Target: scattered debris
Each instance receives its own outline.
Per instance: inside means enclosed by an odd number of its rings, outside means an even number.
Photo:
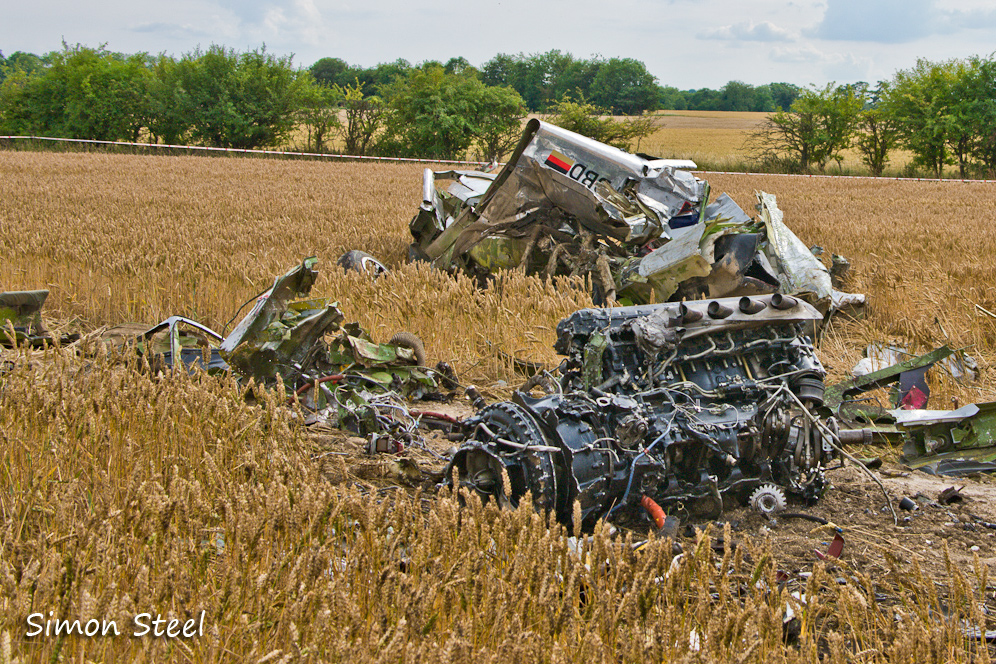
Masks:
[[[902,381],[902,375],[928,368],[934,364],[952,355],[955,351],[945,345],[926,354],[890,364],[880,369],[873,363],[868,365],[869,372],[857,374],[854,379],[827,387],[825,398],[826,407],[846,421],[855,419],[845,416],[840,410],[845,401],[852,401],[857,395]],[[898,406],[909,392],[902,393],[898,389],[894,394],[894,403]],[[898,359],[898,355],[891,355],[895,352],[888,349],[882,349],[882,357]],[[914,381],[911,376],[910,383],[919,385],[919,381]],[[922,392],[921,387],[916,388]],[[879,354],[872,357],[878,358]]]
[[[852,371],[852,375],[856,378],[875,372],[898,365],[905,359],[913,357],[906,347],[895,344],[870,344],[865,350],[865,357],[856,364]],[[978,366],[975,359],[962,351],[953,351],[936,360],[954,379],[963,382],[971,383],[976,381],[978,377]]]
[[[754,509],[766,515],[772,515],[785,511],[787,504],[785,493],[780,486],[772,484],[763,484],[756,489],[750,496],[747,503]]]
[[[517,391],[510,402],[491,404],[464,422],[467,439],[454,456],[446,475],[456,469],[460,483],[501,502],[515,504],[529,491],[537,509],[554,512],[560,521],[571,524],[574,500],[580,503],[582,526],[590,529],[599,518],[609,518],[622,524],[643,518],[642,497],[681,517],[714,517],[728,505],[745,504],[753,497],[761,510],[776,511],[783,506],[786,496],[809,503],[818,500],[824,488],[823,468],[835,454],[836,422],[820,425],[811,412],[823,403],[825,373],[814,352],[810,333],[822,316],[811,304],[775,293],[761,296],[578,311],[558,324],[555,349],[566,358],[561,366],[560,393],[537,398]]]
[[[425,367],[426,353],[421,340],[406,331],[394,335],[387,344],[377,344],[355,323],[343,324],[344,317],[337,304],[325,299],[306,299],[318,275],[316,258],[310,257],[275,280],[272,287],[257,297],[254,306],[226,338],[196,321],[174,315],[141,334],[132,342],[137,352],[146,356],[154,370],[201,368],[210,373],[234,371],[239,379],[273,387],[282,383],[290,402],[296,402],[308,413],[305,424],[325,423],[369,437],[367,451],[396,453],[422,441],[417,431],[419,420],[409,412],[405,398],[443,397],[436,391],[444,384],[453,384],[452,370],[445,364],[435,370]]]
[[[903,461],[912,467],[932,474],[958,476],[970,474],[996,472],[996,402],[966,405],[952,410],[925,410],[930,392],[926,382],[926,371],[935,364],[941,364],[957,379],[974,380],[976,375],[972,358],[945,345],[928,353],[900,361],[909,355],[906,349],[895,345],[873,345],[867,347],[866,356],[854,369],[855,379],[828,387],[825,396],[826,407],[843,422],[875,421],[874,434],[894,442],[901,438],[903,445]],[[875,408],[856,399],[862,392],[893,385],[893,410]]]
[[[845,542],[840,532],[837,532],[829,545],[826,553],[821,552],[818,550],[814,550],[814,553],[819,560],[824,561],[831,559],[839,559],[843,551],[844,544]]]
[[[952,486],[941,491],[938,496],[937,502],[942,505],[948,505],[954,503],[960,503],[964,501],[964,497],[961,492],[965,487],[963,486],[959,488]]]
[[[373,256],[365,252],[358,250],[351,250],[342,255],[337,261],[337,265],[347,271],[351,270],[368,275],[374,278],[378,277],[389,272],[388,268]]]
[[[953,411],[914,410],[910,411],[889,411],[895,417],[897,428],[904,434],[903,459],[912,467],[934,474],[955,476],[975,473],[996,471],[996,402],[977,404],[970,404]]]
[[[49,290],[36,290],[32,291],[12,291],[0,293],[0,346],[10,347],[26,343],[31,346],[36,347],[53,341],[51,337],[42,324],[41,311],[49,294]],[[78,339],[78,333],[60,337],[60,343],[69,343]]]
[[[501,269],[519,269],[528,274],[591,276],[595,303],[644,304],[671,300],[763,295],[777,292],[796,295],[815,305],[823,315],[831,309],[831,274],[784,223],[773,194],[757,193],[759,218],[753,220],[725,193],[710,201],[710,185],[684,169],[696,166],[685,160],[645,159],[535,119],[529,121],[512,156],[499,173],[460,171],[423,172],[423,203],[409,226],[414,240],[409,249],[409,259],[428,261],[440,269],[461,270],[482,280]]]
[[[195,321],[179,316],[172,316],[146,331],[135,341],[136,350],[141,354],[147,356],[154,370],[173,369],[176,357],[181,360],[181,365],[189,369],[194,365],[211,373],[225,372],[229,370],[229,365],[221,356],[219,345],[224,339],[221,335]]]
[[[47,289],[33,291],[17,291],[0,293],[0,325],[6,333],[3,338],[4,345],[27,342],[32,345],[38,345],[49,338],[43,327],[40,312],[49,293]],[[13,329],[13,339],[8,338]]]

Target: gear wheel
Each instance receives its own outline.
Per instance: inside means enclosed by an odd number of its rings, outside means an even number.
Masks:
[[[763,484],[756,489],[750,496],[748,501],[750,506],[763,514],[770,515],[783,511],[787,505],[785,493],[781,487],[773,484]]]

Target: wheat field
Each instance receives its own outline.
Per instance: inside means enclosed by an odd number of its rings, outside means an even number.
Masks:
[[[204,375],[154,376],[140,360],[88,344],[83,355],[61,349],[5,351],[0,359],[0,588],[0,661],[383,662],[414,661],[842,661],[942,662],[990,659],[984,637],[965,634],[964,625],[983,625],[989,565],[948,566],[939,577],[889,557],[875,577],[842,561],[833,569],[820,562],[800,581],[779,585],[779,552],[760,534],[736,536],[740,545],[713,550],[711,531],[675,560],[668,542],[653,541],[638,552],[600,527],[580,554],[572,550],[565,531],[527,509],[503,513],[474,499],[366,483],[330,447],[318,445],[274,394]],[[500,395],[520,380],[499,350],[554,366],[554,326],[564,315],[591,304],[586,284],[571,280],[555,285],[513,272],[482,292],[466,279],[403,263],[409,222],[420,200],[421,166],[256,159],[0,152],[0,290],[51,289],[44,320],[54,330],[89,330],[131,322],[150,324],[179,313],[221,330],[240,306],[304,256],[318,255],[323,274],[312,293],[338,300],[348,320],[358,320],[381,342],[402,328],[422,336],[431,360],[448,360],[463,379]],[[846,256],[853,263],[852,289],[870,296],[866,320],[831,324],[819,351],[833,378],[845,378],[868,342],[898,340],[919,351],[944,342],[969,349],[983,371],[978,385],[960,385],[933,371],[933,407],[996,399],[990,373],[996,354],[996,320],[980,310],[996,311],[992,185],[710,175],[713,192],[727,191],[747,210],[757,189],[776,193],[787,223],[804,241]],[[27,636],[31,623],[48,619],[114,620],[120,636]],[[134,637],[134,616],[146,613],[204,625],[194,637]],[[392,273],[374,282],[335,269],[335,259],[348,249],[364,249],[385,261]]]

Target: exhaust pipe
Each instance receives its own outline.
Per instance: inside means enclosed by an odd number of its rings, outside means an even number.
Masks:
[[[692,323],[701,320],[704,315],[699,311],[690,309],[682,302],[679,307],[679,313],[682,324]]]
[[[766,308],[766,305],[760,301],[755,301],[750,298],[745,296],[740,299],[739,304],[739,309],[742,313],[751,315],[759,312]]]
[[[776,293],[771,296],[770,303],[773,308],[781,310],[785,310],[793,308],[798,305],[798,300],[795,298],[790,296],[786,296],[779,293]]]
[[[707,311],[709,316],[714,319],[722,319],[727,317],[733,313],[732,309],[721,304],[717,301],[713,301],[708,304]]]

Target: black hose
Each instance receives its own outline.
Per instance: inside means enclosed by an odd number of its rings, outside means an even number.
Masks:
[[[777,515],[780,517],[785,518],[794,518],[801,519],[817,523],[821,525],[828,525],[829,521],[821,517],[804,513],[783,512]]]

